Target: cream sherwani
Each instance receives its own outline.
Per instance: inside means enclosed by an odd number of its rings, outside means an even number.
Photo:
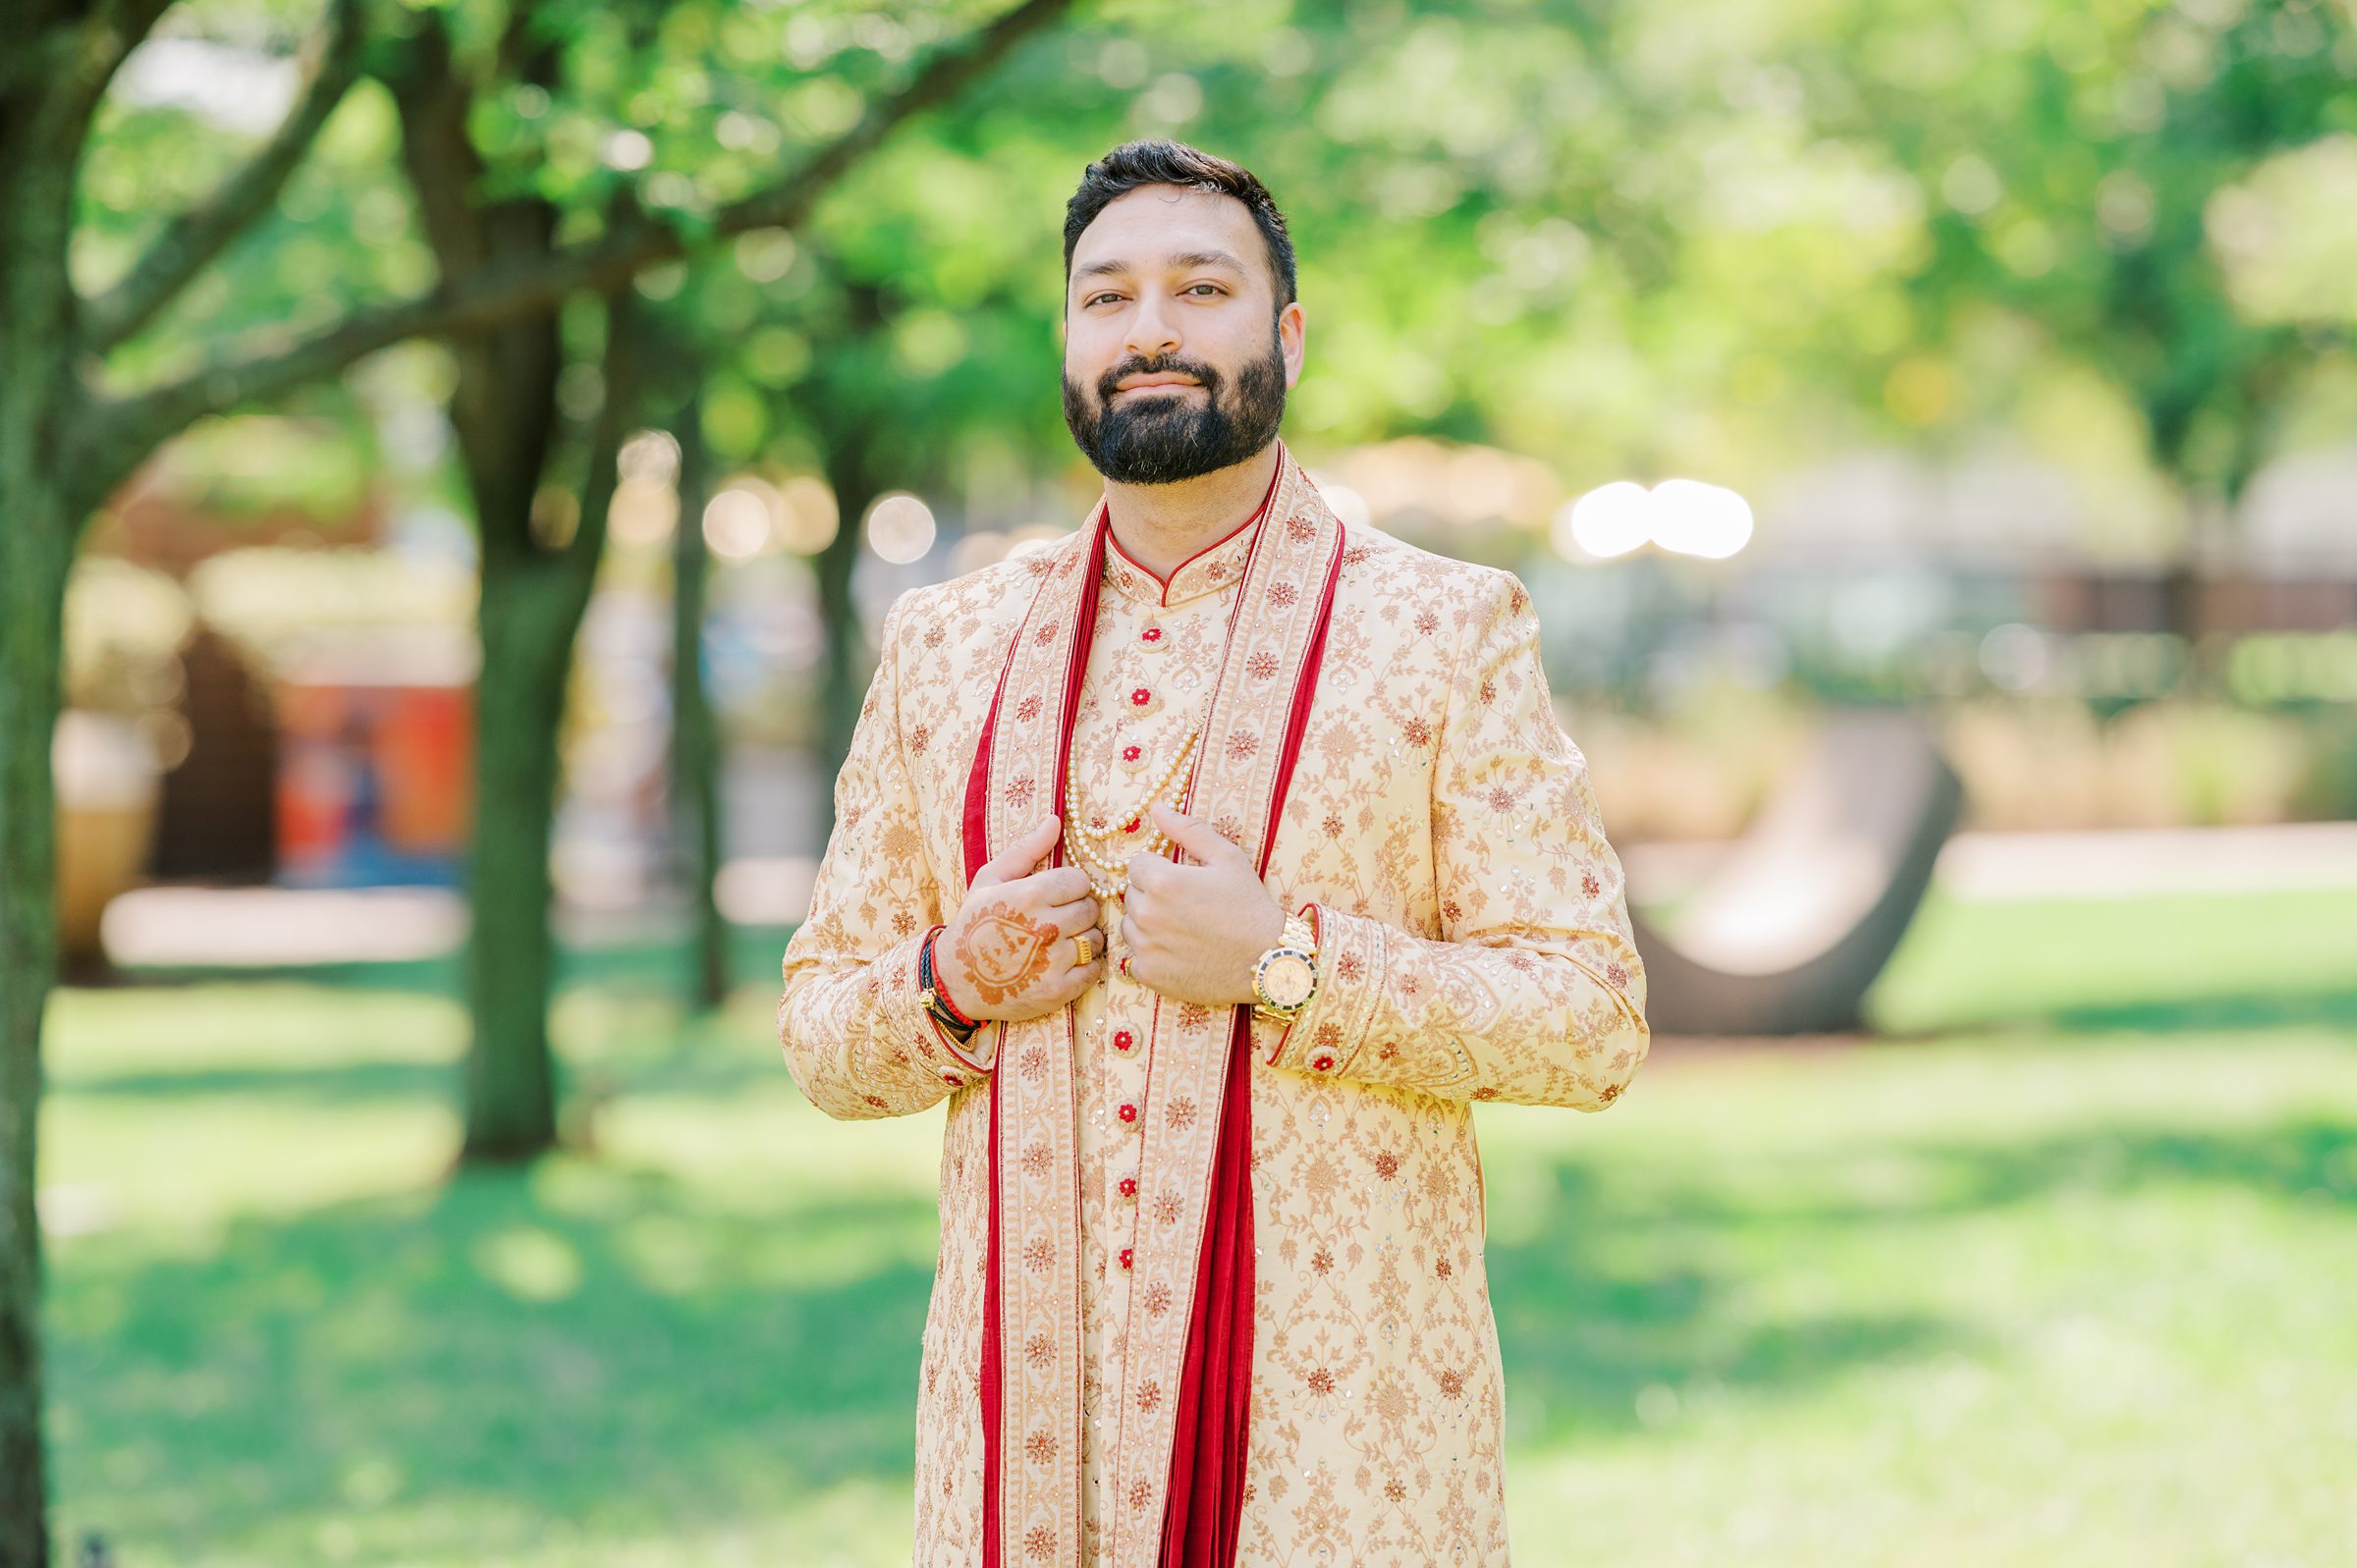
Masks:
[[[916,1563],[927,1565],[1199,1563],[1207,1539],[1245,1565],[1505,1563],[1501,1365],[1483,1267],[1484,1199],[1470,1105],[1486,1099],[1601,1109],[1620,1092],[1646,1052],[1642,971],[1583,761],[1551,711],[1529,597],[1511,574],[1436,558],[1367,527],[1342,528],[1283,445],[1271,494],[1247,525],[1161,579],[1121,556],[1102,514],[1047,550],[901,597],[885,620],[881,661],[836,790],[838,819],[803,925],[787,947],[779,1025],[790,1071],[817,1106],[838,1117],[904,1115],[950,1099],[941,1173],[941,1256],[924,1336],[917,1430]],[[916,951],[928,928],[957,912],[972,869],[1059,803],[1066,769],[1089,819],[1127,809],[1199,721],[1205,728],[1187,805],[1262,860],[1273,897],[1316,921],[1322,983],[1289,1031],[1252,1021],[1246,1058],[1233,1054],[1231,1009],[1178,1005],[1117,974],[1057,1016],[983,1034],[961,1054],[928,1021],[916,995]],[[1190,1511],[1222,1528],[1181,1550],[1175,1522]],[[1221,1441],[1236,1467],[1227,1488],[1201,1474]],[[1209,1316],[1221,1290],[1249,1305],[1231,1325]],[[1224,1434],[1213,1405],[1226,1396],[1238,1416]]]

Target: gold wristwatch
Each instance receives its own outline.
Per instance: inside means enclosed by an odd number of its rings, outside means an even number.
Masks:
[[[1279,943],[1261,954],[1254,965],[1255,1016],[1280,1025],[1289,1025],[1314,997],[1319,981],[1316,932],[1309,920],[1300,914],[1288,916]]]

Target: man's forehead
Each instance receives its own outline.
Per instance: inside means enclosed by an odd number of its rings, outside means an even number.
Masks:
[[[1168,186],[1149,186],[1125,192],[1108,204],[1083,232],[1073,249],[1073,278],[1151,267],[1227,265],[1242,272],[1251,264],[1257,230],[1241,201],[1219,192]]]

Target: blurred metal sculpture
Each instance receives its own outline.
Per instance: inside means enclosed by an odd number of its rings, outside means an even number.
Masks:
[[[1859,1026],[1862,999],[1896,947],[1926,892],[1938,854],[1961,814],[1961,784],[1921,719],[1900,711],[1851,710],[1829,717],[1806,760],[1683,906],[1672,935],[1631,909],[1648,979],[1648,1017],[1657,1031],[1672,1035],[1786,1035],[1842,1031]]]

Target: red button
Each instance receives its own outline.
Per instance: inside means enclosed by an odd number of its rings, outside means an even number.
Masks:
[[[1118,1185],[1119,1194],[1124,1198],[1135,1198],[1137,1191],[1137,1183],[1135,1177],[1124,1177]]]
[[[1140,819],[1133,816],[1124,826],[1124,833],[1136,833],[1140,826]]]
[[[1142,748],[1133,744],[1124,747],[1121,754],[1123,760],[1126,762],[1134,762],[1139,760],[1142,755]]]
[[[1148,643],[1157,643],[1163,638],[1163,629],[1158,626],[1149,626],[1141,632],[1141,640]]]
[[[1117,1050],[1125,1052],[1131,1050],[1135,1043],[1135,1037],[1131,1031],[1124,1029],[1117,1031],[1114,1037],[1114,1044]]]
[[[1132,1123],[1136,1120],[1138,1112],[1136,1107],[1131,1104],[1124,1104],[1118,1108],[1117,1115],[1124,1123]]]
[[[1133,1269],[1133,1249],[1124,1247],[1119,1254],[1120,1267],[1125,1271]]]
[[[1324,1072],[1332,1070],[1335,1064],[1335,1058],[1330,1054],[1321,1054],[1313,1059],[1312,1064],[1314,1070]]]
[[[1149,688],[1141,687],[1133,689],[1130,696],[1133,706],[1146,706],[1152,699],[1152,694]]]
[[[944,1082],[954,1087],[958,1086],[962,1082],[957,1074],[945,1071],[941,1075]]]

